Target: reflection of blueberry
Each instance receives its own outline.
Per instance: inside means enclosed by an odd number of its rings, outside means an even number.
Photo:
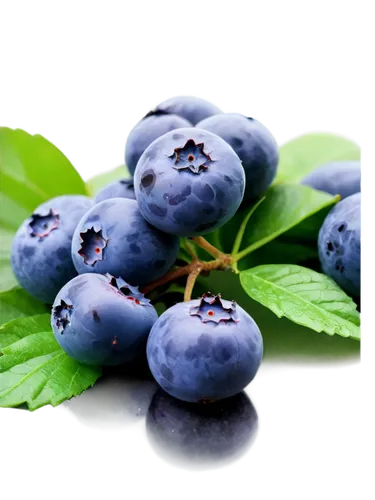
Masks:
[[[63,403],[61,408],[85,426],[100,429],[119,429],[127,427],[144,427],[144,423],[152,396],[157,391],[159,386],[152,378],[150,372],[139,363],[134,362],[126,365],[104,368],[102,376],[89,388],[82,394]]]
[[[342,199],[361,191],[361,176],[360,161],[342,161],[340,162],[334,162],[320,167],[312,172],[302,180],[302,183],[318,190],[326,192],[333,195],[339,194]]]
[[[179,116],[165,112],[157,111],[148,114],[133,128],[128,137],[125,149],[125,163],[130,173],[133,175],[138,161],[145,150],[153,141],[166,133],[176,129],[191,126],[190,122]]]
[[[197,124],[197,127],[211,132],[221,137],[232,147],[239,157],[245,170],[246,182],[244,201],[251,201],[259,197],[265,192],[272,182],[275,176],[278,163],[279,155],[277,142],[268,130],[259,122],[252,118],[248,118],[242,115],[234,113],[222,114],[210,117]]]
[[[332,278],[345,290],[352,295],[358,297],[360,296],[360,262],[361,230],[361,193],[356,193],[346,198],[333,207],[324,221],[319,233],[318,244],[319,256],[323,272]]]
[[[13,241],[11,260],[13,271],[21,286],[32,295],[46,303],[52,303],[56,295],[63,285],[77,274],[73,264],[70,251],[73,234],[80,219],[92,206],[92,200],[85,196],[73,195],[67,195],[54,198],[37,207],[29,219],[25,220],[18,230]]]
[[[222,113],[221,110],[211,103],[203,99],[189,96],[179,96],[177,97],[171,98],[158,105],[156,108],[157,111],[165,111],[179,115],[183,117],[195,126],[200,121],[208,117]]]
[[[182,236],[196,236],[211,232],[222,225],[234,215],[242,200],[245,183],[245,175],[239,158],[230,146],[221,138],[209,132],[193,128],[184,128],[166,134],[155,141],[147,148],[138,163],[134,179],[136,197],[142,214],[152,225],[165,232]]]
[[[106,186],[96,194],[94,201],[96,203],[102,202],[101,201],[113,198],[124,198],[135,199],[133,180],[124,179],[122,180],[118,180],[111,183]]]
[[[138,289],[127,284],[124,280],[107,275],[91,274],[83,274],[68,282],[57,295],[53,305],[51,317],[51,324],[56,340],[68,355],[84,363],[99,365],[116,365],[128,362],[144,351],[146,340],[153,324],[157,318],[157,314],[154,308]]]
[[[130,283],[136,285],[142,285],[156,279],[166,273],[174,263],[179,249],[179,238],[163,233],[152,226],[142,217],[136,201],[124,198],[114,198],[97,203],[80,221],[74,234],[72,245],[72,255],[74,264],[79,273],[109,273],[116,276],[120,276]]]
[[[184,458],[200,462],[216,460],[224,460],[233,456],[244,450],[256,433],[258,424],[258,417],[255,409],[246,393],[242,392],[231,398],[219,402],[207,404],[196,404],[183,402],[176,399],[159,389],[154,396],[148,411],[146,423],[148,435],[152,443],[163,452],[172,452],[175,458]]]
[[[147,345],[147,357],[152,374],[164,390],[173,396],[185,401],[192,402],[211,401],[230,397],[242,391],[253,379],[261,363],[263,350],[263,340],[258,327],[248,313],[235,303],[207,293],[200,299],[179,303],[168,309],[159,317],[151,330]]]

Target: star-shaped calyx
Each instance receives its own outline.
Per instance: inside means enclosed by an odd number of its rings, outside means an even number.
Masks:
[[[57,327],[61,332],[62,335],[66,327],[70,322],[71,315],[73,310],[73,305],[67,303],[63,300],[61,300],[60,305],[55,306],[53,310],[53,316],[55,320],[55,323]]]
[[[117,293],[119,293],[124,296],[127,300],[133,301],[138,305],[150,305],[150,300],[148,299],[140,292],[138,287],[130,285],[124,280],[120,277],[117,278],[108,273],[105,275],[111,287],[115,288]]]
[[[208,153],[204,149],[204,143],[195,143],[194,139],[189,139],[184,146],[175,148],[173,154],[169,156],[174,162],[173,168],[180,170],[184,170],[188,169],[195,174],[197,174],[208,169],[209,164],[213,161]]]
[[[36,213],[32,214],[31,219],[29,223],[29,232],[32,237],[37,237],[40,239],[42,239],[50,234],[54,230],[58,228],[60,218],[58,213],[51,208],[47,214],[43,215]]]
[[[78,250],[78,254],[82,256],[85,263],[92,266],[98,261],[103,260],[104,256],[104,250],[108,243],[108,240],[104,238],[102,234],[102,230],[96,231],[93,226],[85,231],[80,233],[81,243],[81,248]]]
[[[221,294],[214,295],[207,291],[202,297],[198,306],[191,307],[190,312],[190,316],[198,316],[203,323],[211,321],[216,323],[225,322],[233,322],[237,323],[238,321],[236,310],[236,301],[229,301],[222,299]]]

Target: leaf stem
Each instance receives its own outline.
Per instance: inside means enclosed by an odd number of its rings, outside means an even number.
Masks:
[[[203,249],[210,255],[215,258],[220,258],[226,255],[210,243],[203,237],[201,236],[197,236],[199,237],[195,237],[191,238],[191,241],[197,245],[199,247]]]
[[[190,301],[192,293],[196,280],[198,277],[202,269],[199,265],[196,268],[192,270],[188,276],[185,289],[184,296],[184,301]]]

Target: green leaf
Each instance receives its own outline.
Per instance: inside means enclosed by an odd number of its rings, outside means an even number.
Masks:
[[[63,153],[50,142],[40,135],[31,135],[20,129],[13,130],[5,127],[0,127],[0,175],[1,203],[2,207],[0,221],[1,227],[16,230],[22,221],[29,216],[36,206],[53,197],[66,194],[87,194],[83,180]]]
[[[38,315],[15,319],[1,326],[0,327],[0,350],[29,335],[42,331],[49,331],[51,327],[50,324],[50,319],[51,315],[48,313]]]
[[[26,403],[31,411],[47,404],[55,406],[63,401],[79,394],[89,387],[93,385],[101,373],[100,368],[82,364],[72,359],[61,349],[56,341],[49,325],[46,324],[46,315],[30,318],[30,332],[26,333],[26,323],[24,319],[15,320],[4,327],[0,334],[0,338],[6,329],[10,335],[18,335],[21,339],[1,349],[3,354],[0,358],[0,407],[13,407]]]
[[[295,265],[266,265],[240,272],[240,283],[248,295],[270,309],[280,318],[284,316],[298,324],[305,326],[318,332],[324,332],[330,335],[337,334],[344,337],[349,337],[360,340],[360,318],[355,304],[331,278],[307,268]]]
[[[358,145],[351,141],[343,137],[327,133],[313,133],[301,136],[287,143],[280,148],[280,159],[275,183],[286,182],[298,182],[315,169],[320,166],[333,161],[348,160],[360,160],[360,149]]]
[[[262,333],[264,346],[263,362],[265,366],[272,366],[275,371],[293,369],[324,369],[341,368],[360,364],[362,359],[361,342],[358,338],[344,337],[340,335],[328,335],[324,332],[319,333],[311,329],[293,322],[286,317],[279,318],[267,307],[248,296],[241,285],[239,275],[230,272],[212,271],[207,278],[199,277],[199,283],[205,290],[209,290],[213,293],[222,293],[224,299],[234,300],[250,314],[258,325]]]
[[[237,258],[241,259],[248,254],[270,242],[300,223],[322,210],[325,210],[334,204],[338,198],[302,185],[289,185],[285,184],[271,187],[266,194],[266,198],[253,214],[243,234],[242,243],[245,248],[237,254]],[[243,212],[236,214],[235,219],[239,218],[232,223],[232,230],[222,234],[228,240],[233,240],[235,224],[239,227],[244,216]]]
[[[125,165],[122,165],[112,170],[96,176],[91,179],[87,182],[87,188],[91,195],[95,196],[97,192],[110,183],[117,180],[126,179],[130,178],[130,174]]]
[[[46,305],[30,296],[27,292],[20,288],[15,288],[0,293],[0,325],[2,325],[17,318],[45,313],[48,309]]]

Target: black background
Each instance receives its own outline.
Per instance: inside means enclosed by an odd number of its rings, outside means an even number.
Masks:
[[[258,442],[256,455],[283,459],[287,456],[294,460],[301,460],[315,458],[353,459],[363,451],[368,427],[366,414],[367,370],[354,368],[321,372],[296,372],[263,376],[258,379],[253,389],[254,395],[264,408],[265,423],[263,440]],[[151,86],[140,94],[129,93],[120,98],[111,96],[98,102],[94,98],[77,100],[77,104],[46,106],[42,99],[31,99],[10,103],[8,109],[3,108],[2,116],[26,118],[32,118],[33,129],[48,128],[49,135],[56,136],[57,143],[64,144],[64,150],[72,153],[74,160],[80,160],[80,168],[103,168],[105,160],[119,158],[119,129],[128,127],[128,120],[135,120],[151,100],[151,95],[168,95],[168,88]],[[97,443],[115,449],[121,447],[123,459],[137,465],[156,469],[160,472],[169,470],[160,466],[144,446],[141,433],[137,431],[90,431],[66,418],[17,417],[11,416],[0,421],[0,442],[16,439],[33,439],[41,447],[47,446],[53,454],[59,445],[81,447],[96,447]],[[338,100],[303,100],[303,94],[292,102],[271,92],[263,102],[258,101],[252,106],[250,92],[218,92],[215,88],[201,87],[201,95],[215,95],[218,103],[249,103],[249,111],[253,112],[257,109],[264,112],[264,119],[271,119],[273,128],[279,128],[282,136],[291,135],[294,128],[335,127],[351,127],[354,136],[360,136],[362,145],[369,142],[369,133],[361,106],[356,104],[343,106]],[[246,466],[241,468],[241,473],[252,474]]]

